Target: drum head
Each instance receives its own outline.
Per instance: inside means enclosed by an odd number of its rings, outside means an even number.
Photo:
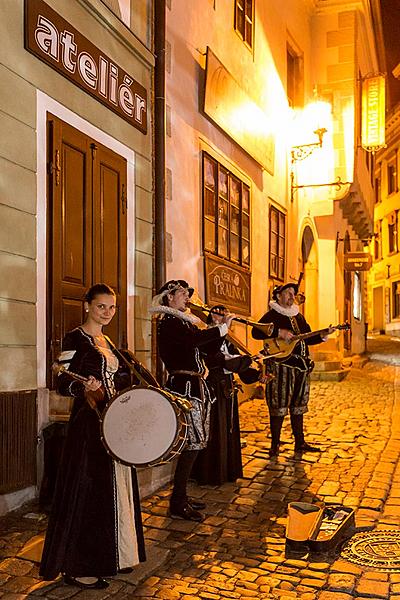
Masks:
[[[174,443],[178,429],[178,417],[168,394],[159,389],[138,387],[126,391],[115,397],[107,407],[104,414],[102,424],[103,440],[112,455],[118,460],[129,465],[144,466],[156,460],[162,459]]]

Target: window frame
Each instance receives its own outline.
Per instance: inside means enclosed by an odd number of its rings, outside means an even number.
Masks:
[[[254,41],[254,35],[255,13],[254,8],[255,0],[235,0],[234,9],[234,27],[235,31],[240,38],[249,50],[253,51]],[[250,41],[249,43],[246,28],[246,24],[250,24]],[[243,32],[240,28],[240,11],[242,12],[243,22]],[[248,12],[246,9],[250,3],[251,9],[251,18],[248,17]]]
[[[203,150],[202,157],[202,239],[203,253],[209,254],[250,271],[251,267],[251,189],[249,185],[209,153]],[[211,185],[210,173],[207,172],[207,161],[214,166],[213,179],[213,185]],[[223,251],[223,236],[221,235],[224,230],[226,234],[226,252]],[[234,215],[238,215],[238,224],[233,229]],[[209,246],[212,239],[211,231],[213,230],[213,246]],[[236,197],[234,193],[234,188],[238,192]],[[247,248],[247,255],[243,254]],[[238,251],[233,251],[234,246]],[[211,232],[209,237],[207,231]],[[226,181],[226,186],[222,184]]]
[[[387,166],[386,170],[387,176],[387,195],[389,196],[393,194],[398,192],[398,183],[397,160],[397,151],[394,156],[387,162]]]
[[[392,255],[398,252],[398,210],[394,210],[387,218],[388,224],[388,254]]]
[[[270,204],[269,209],[269,249],[268,260],[269,278],[280,281],[284,281],[286,269],[286,257],[287,227],[286,213],[285,213],[272,204]],[[278,225],[277,231],[273,232],[272,221],[272,214],[276,212],[276,221]],[[277,253],[272,252],[273,245],[272,238],[273,233],[276,235],[276,241]],[[275,257],[277,266],[276,268],[272,268],[273,261],[273,257]],[[281,232],[280,225],[283,220],[284,232],[282,236]],[[280,249],[281,247],[280,240],[283,240],[283,253],[281,256]],[[282,271],[279,267],[280,261],[282,261]]]
[[[400,279],[392,282],[391,290],[392,302],[392,318],[395,319],[400,319]],[[398,286],[399,292],[399,293],[396,293],[396,289]],[[396,300],[397,297],[397,302]]]
[[[383,258],[382,235],[382,219],[380,219],[375,222],[374,246],[374,260],[377,261],[382,259]]]

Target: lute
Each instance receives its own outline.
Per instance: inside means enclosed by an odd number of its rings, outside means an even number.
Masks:
[[[264,340],[264,350],[268,357],[279,359],[285,358],[291,355],[295,347],[299,342],[317,335],[323,336],[328,335],[330,329],[339,330],[349,330],[351,325],[347,322],[334,326],[330,326],[323,329],[296,335],[289,341],[286,341],[281,338],[277,337]]]

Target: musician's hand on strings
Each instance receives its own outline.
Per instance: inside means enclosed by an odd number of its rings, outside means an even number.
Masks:
[[[334,332],[336,328],[331,326],[328,326],[330,327],[326,329],[326,331],[325,335],[321,336],[322,341],[324,342],[328,340],[328,336]]]
[[[289,330],[283,329],[279,329],[278,332],[278,337],[282,339],[287,342],[290,342],[295,336],[295,334]]]

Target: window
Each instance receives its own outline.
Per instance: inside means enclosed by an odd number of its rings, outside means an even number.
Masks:
[[[389,254],[394,253],[398,251],[397,232],[397,211],[393,211],[388,217],[388,238]]]
[[[374,190],[375,196],[375,204],[377,204],[381,202],[381,181],[380,177],[376,177],[375,180]]]
[[[382,257],[382,221],[380,220],[375,223],[374,244],[374,259],[379,261]]]
[[[393,314],[393,318],[399,318],[400,316],[400,281],[397,281],[392,283],[392,298]]]
[[[397,169],[396,164],[397,156],[395,156],[395,157],[391,159],[387,166],[388,193],[388,195],[389,195],[398,191],[397,182]]]
[[[253,43],[253,24],[254,26],[253,18],[253,0],[235,0],[235,29],[246,44],[252,49]]]
[[[291,46],[287,45],[287,98],[290,107],[299,107],[303,105],[303,73],[302,66],[303,62],[301,57]]]
[[[250,188],[237,177],[207,154],[203,152],[203,246],[205,250],[246,267],[250,267]]]
[[[271,205],[270,209],[269,222],[270,239],[269,252],[270,259],[269,264],[269,277],[284,280],[285,274],[285,251],[286,229],[286,216],[281,212]]]

